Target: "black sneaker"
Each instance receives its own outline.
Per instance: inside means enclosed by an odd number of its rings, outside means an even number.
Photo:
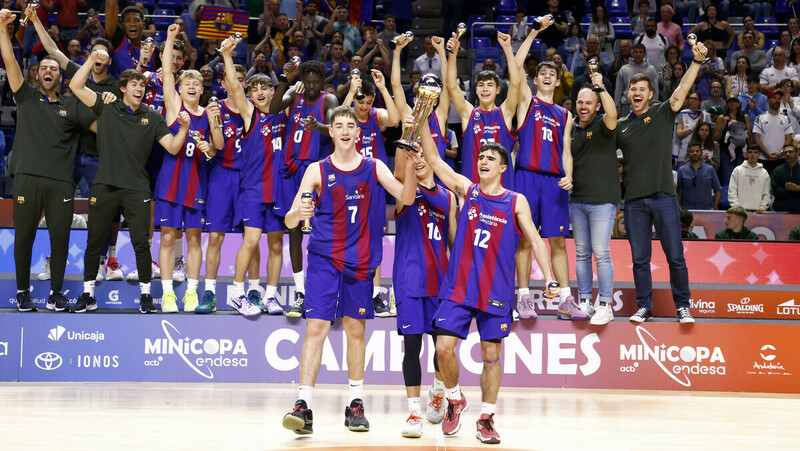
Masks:
[[[140,298],[140,313],[153,313],[158,312],[153,302],[153,297],[149,294],[142,294]]]
[[[653,317],[651,309],[647,308],[639,308],[637,312],[628,319],[632,322],[641,323]]]
[[[52,310],[56,312],[60,312],[65,311],[69,312],[70,308],[68,299],[64,296],[62,292],[58,291],[50,295],[47,302],[46,307],[48,310]]]
[[[381,298],[380,294],[379,294],[373,298],[374,316],[377,317],[387,317],[391,316],[390,310],[386,308],[386,306]]]
[[[689,307],[682,307],[677,309],[677,317],[680,323],[684,324],[687,323],[696,323],[690,312]]]
[[[364,413],[363,401],[360,399],[355,399],[351,402],[350,406],[345,408],[345,426],[349,428],[352,431],[364,432],[369,430],[369,421],[365,418]]]
[[[88,293],[82,293],[77,300],[75,305],[72,311],[76,313],[81,313],[97,309],[97,304],[95,298]]]
[[[296,292],[294,301],[289,309],[286,314],[287,317],[299,318],[303,315],[304,307],[304,293]]]
[[[308,409],[307,404],[304,400],[297,400],[292,411],[284,416],[282,424],[284,428],[291,430],[298,434],[304,435],[313,433],[313,415],[311,409]]]
[[[16,298],[19,312],[36,312],[37,308],[31,298],[29,291],[27,290],[18,293]]]

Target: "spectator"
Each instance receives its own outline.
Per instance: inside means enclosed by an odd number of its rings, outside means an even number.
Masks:
[[[604,3],[599,2],[592,12],[592,18],[586,35],[596,35],[598,38],[600,49],[609,54],[613,54],[615,35],[613,26],[609,23],[609,14]]]
[[[725,92],[726,96],[743,94],[747,92],[747,78],[752,72],[749,60],[746,56],[740,56],[736,61],[736,71],[725,77]]]
[[[719,20],[717,7],[713,4],[709,4],[705,11],[706,13],[701,20],[702,21],[698,23],[688,32],[697,35],[700,41],[712,40],[718,57],[725,58],[727,50],[731,48],[734,38],[734,32],[731,26],[724,20]]]
[[[698,2],[694,0],[674,0],[673,5],[678,18],[686,18],[688,21],[688,23],[695,23],[697,19],[698,6]]]
[[[324,62],[329,62],[331,58],[330,52],[330,48],[332,44],[336,43],[340,43],[344,46],[344,33],[337,31],[332,34],[330,43],[325,45],[324,48],[322,60]],[[344,58],[347,62],[351,59],[354,54],[355,53],[351,52],[345,47]]]
[[[553,98],[555,101],[569,95],[574,79],[574,75],[564,66],[562,58],[559,53],[555,53],[552,57],[552,61],[556,66],[559,76],[559,82],[554,89]]]
[[[84,53],[80,43],[77,39],[74,39],[69,41],[67,48],[67,56],[69,59],[77,64],[81,65],[86,61],[83,57]]]
[[[713,107],[718,106],[724,111],[725,103],[725,99],[723,96],[723,86],[721,81],[717,79],[712,81],[709,85],[709,97],[701,102],[701,109],[704,111],[710,111]]]
[[[789,241],[800,241],[800,225],[799,225],[795,227],[790,231],[788,238]]]
[[[630,39],[624,39],[619,41],[618,55],[614,55],[614,62],[613,62],[608,76],[612,83],[614,84],[620,69],[628,63],[632,54],[632,45]]]
[[[660,68],[665,62],[665,53],[669,43],[668,39],[663,35],[658,33],[655,18],[648,18],[645,23],[645,33],[633,39],[633,45],[640,44],[645,46],[649,62],[653,67]]]
[[[764,92],[768,92],[779,87],[779,83],[784,83],[780,80],[789,79],[790,83],[789,95],[794,91],[800,81],[800,77],[796,69],[785,65],[786,59],[786,53],[782,47],[776,47],[773,56],[773,66],[763,70],[760,75],[760,89]]]
[[[767,112],[757,117],[753,127],[753,137],[754,141],[759,147],[762,153],[757,160],[763,163],[765,168],[770,171],[780,164],[781,152],[783,146],[790,143],[792,138],[792,130],[789,118],[781,113],[779,109],[781,105],[782,96],[782,92],[776,89],[770,92],[768,96],[768,103],[769,107]]]
[[[682,61],[678,61],[673,64],[670,76],[665,85],[665,91],[662,95],[662,98],[668,99],[677,88],[682,78],[685,74],[687,69],[686,64]],[[690,93],[695,93],[694,88],[690,88]]]
[[[580,52],[575,54],[572,62],[569,66],[571,71],[575,77],[577,77],[587,72],[587,62],[592,59],[596,59],[600,71],[605,76],[609,71],[614,60],[613,53],[609,53],[602,50],[599,44],[599,40],[596,35],[589,35],[585,42],[585,46]]]
[[[798,151],[794,144],[790,144],[783,147],[783,152],[785,163],[777,167],[772,174],[772,189],[775,199],[773,206],[773,210],[783,212],[796,213],[800,213],[800,168],[797,167],[798,157]]]
[[[670,44],[678,46],[680,53],[684,50],[685,43],[680,25],[673,22],[674,11],[672,7],[668,5],[662,5],[661,10],[661,20],[657,25],[657,32],[667,38]]]
[[[739,206],[733,206],[726,211],[725,222],[725,229],[717,232],[714,238],[720,240],[758,240],[759,236],[743,225],[747,218],[747,211]]]
[[[419,71],[422,77],[428,74],[433,74],[442,79],[441,66],[441,61],[438,54],[435,50],[432,44],[431,37],[429,36],[425,38],[425,53],[416,58],[413,71]]]
[[[348,82],[350,71],[350,65],[343,59],[344,49],[341,43],[335,43],[331,45],[331,60],[324,65],[328,68],[325,75],[325,83],[329,83],[335,87],[338,93],[340,85],[344,85]]]
[[[268,59],[264,53],[258,53],[254,59],[254,65],[245,73],[245,79],[247,80],[254,75],[258,73],[267,75],[272,79],[275,86],[279,83],[277,76],[274,70],[274,66],[271,60]]]
[[[743,162],[747,145],[752,139],[750,118],[741,111],[741,97],[737,98],[733,96],[727,99],[725,113],[718,117],[714,129],[713,140],[720,143],[722,147],[718,156],[719,181],[724,185],[728,184],[732,170]]]
[[[686,209],[701,210],[716,210],[719,204],[721,196],[721,186],[714,168],[703,162],[703,152],[699,142],[693,141],[689,146],[688,152],[689,162],[679,167],[677,173],[678,178],[676,191],[679,206]]]
[[[349,18],[349,9],[345,6],[339,5],[335,9],[331,19],[324,29],[324,34],[327,36],[336,31],[340,31],[344,36],[344,45],[350,52],[354,53],[362,46],[362,39],[360,34],[358,28],[348,22]]]
[[[105,38],[105,31],[99,19],[99,16],[97,12],[93,10],[88,10],[86,18],[83,28],[82,27],[78,34],[78,39],[81,43],[82,48],[85,50],[89,49],[94,39],[101,38]]]
[[[285,51],[283,46],[284,38],[289,32],[290,28],[289,19],[287,15],[283,13],[278,13],[275,17],[273,25],[270,26],[270,31],[272,39],[277,46],[280,52],[279,54],[278,65],[282,65],[285,64]],[[278,6],[281,4],[278,1]]]
[[[587,46],[587,42],[583,35],[582,26],[576,21],[569,25],[566,41],[562,44],[563,54],[567,57],[567,62],[572,69],[576,58],[580,58],[585,51]]]
[[[712,53],[708,54],[709,59],[701,65],[701,67],[695,82],[695,89],[700,95],[703,100],[707,99],[709,96],[709,87],[711,83],[716,80],[723,80],[726,69],[726,63],[724,59],[716,56]],[[702,43],[708,48],[712,48],[714,42],[709,39]]]
[[[796,38],[798,39],[793,39],[790,48],[790,50],[786,65],[795,69],[800,75],[800,38]]]
[[[698,93],[690,93],[687,97],[688,108],[681,110],[677,115],[675,119],[675,128],[673,136],[673,158],[679,166],[685,162],[690,138],[697,124],[704,122],[710,122],[711,118],[709,114],[700,108],[700,98]]]
[[[736,71],[735,63],[740,56],[747,56],[753,71],[759,74],[766,66],[766,53],[762,50],[755,48],[755,34],[747,31],[742,34],[742,47],[733,53],[730,60],[732,62],[729,67],[729,71]]]
[[[631,23],[633,35],[637,37],[645,33],[645,23],[648,18],[653,17],[650,13],[650,4],[649,0],[638,0],[637,7],[639,11],[639,15],[632,17]]]
[[[512,49],[516,54],[516,52],[530,32],[531,28],[527,23],[527,17],[524,11],[517,11],[515,15],[515,21],[510,30],[510,34],[512,42]],[[581,30],[580,25],[577,30]]]
[[[316,41],[316,52],[313,59],[321,59],[322,51],[322,45],[325,39],[324,30],[329,20],[318,13],[320,0],[308,0],[305,4],[304,13],[302,16],[302,26],[304,31],[309,31]],[[394,30],[394,19],[393,15],[389,21],[384,16],[384,25],[391,21],[391,29]],[[386,15],[391,17],[391,14]]]
[[[264,6],[263,13],[259,17],[257,32],[260,37],[262,37],[269,33],[276,27],[277,17],[280,13],[281,4],[280,0],[264,0],[263,5]]]
[[[780,113],[788,117],[789,119],[793,134],[800,133],[800,98],[791,96],[794,89],[794,80],[788,79],[782,79],[777,85],[776,89],[780,91],[781,95]]]
[[[695,233],[691,231],[691,228],[693,220],[693,215],[691,211],[681,208],[679,212],[680,213],[681,229],[681,233],[682,239],[698,239],[698,237]]]
[[[627,233],[625,227],[624,217],[624,213],[621,212],[616,216],[612,230],[612,238],[627,238]]]
[[[702,161],[710,166],[716,171],[719,167],[720,153],[718,141],[714,139],[712,131],[712,124],[707,122],[701,122],[696,125],[689,142],[698,142],[700,145],[702,153]],[[733,98],[736,104],[738,104],[738,98]],[[722,114],[720,117],[724,117]]]
[[[749,31],[755,34],[756,40],[755,44],[755,48],[762,50],[764,50],[765,44],[765,36],[762,32],[758,31],[755,27],[755,22],[752,16],[747,16],[743,18],[744,31]],[[739,34],[736,38],[738,47],[741,48],[743,47],[742,34]]]
[[[528,85],[531,89],[532,95],[536,95],[537,91],[537,86],[534,81],[535,76],[537,67],[539,63],[539,57],[533,54],[529,54],[525,59],[525,63],[526,81]]]
[[[632,54],[632,59],[624,66],[620,70],[617,76],[615,86],[615,103],[618,109],[618,117],[623,117],[630,112],[630,104],[626,93],[629,87],[630,80],[635,74],[642,73],[646,74],[651,81],[654,91],[654,98],[658,98],[659,92],[656,70],[653,66],[644,61],[647,54],[645,46],[641,44],[638,44],[633,47]]]
[[[577,96],[579,92],[585,85],[590,84],[590,77],[588,71],[584,71],[581,75],[575,77],[575,78],[570,91],[570,97],[575,105],[577,101]],[[604,88],[607,92],[611,93],[612,92],[610,80],[603,74],[601,70],[601,75],[603,75],[603,81]]]
[[[57,9],[56,19],[60,32],[61,39],[66,43],[73,39],[77,38],[79,30],[80,22],[78,14],[78,7],[85,8],[86,4],[85,0],[46,0],[40,3],[50,15]]]
[[[769,175],[761,163],[758,162],[759,150],[755,145],[749,145],[747,153],[747,160],[733,170],[729,183],[728,196],[728,200],[731,206],[739,206],[749,211],[753,211],[760,213],[768,209],[771,202],[771,196],[770,189],[771,183]]]
[[[566,37],[567,29],[567,17],[560,5],[559,0],[547,0],[547,9],[545,14],[551,14],[554,20],[553,24],[540,32],[537,36],[547,47],[552,47],[556,48],[561,45]]]
[[[152,19],[147,17],[150,13],[144,5],[143,2],[138,1],[134,3],[135,7],[141,11],[145,15],[144,26],[142,31],[142,35],[146,37],[151,37],[155,36],[157,30]],[[184,32],[186,26],[184,21],[181,17],[174,22],[181,26]]]
[[[758,91],[759,83],[759,75],[751,74],[747,79],[747,92],[739,96],[741,104],[744,105],[743,112],[748,115],[751,124],[755,124],[755,119],[760,115],[765,113],[769,108],[766,95]],[[747,131],[753,131],[749,127]]]
[[[670,44],[665,51],[665,63],[658,67],[658,81],[663,86],[670,78],[672,68],[676,62],[680,61],[680,52],[677,46],[673,44]],[[661,95],[663,99],[664,93],[662,89]]]
[[[787,20],[787,28],[790,32],[793,40],[799,38],[800,38],[800,23],[798,17],[789,17]]]
[[[418,71],[412,71],[409,77],[409,86],[404,87],[404,91],[406,99],[407,104],[413,104],[415,98],[417,94],[418,86],[421,76]]]
[[[771,66],[774,64],[773,59],[773,55],[776,49],[780,48],[784,50],[784,56],[786,56],[790,53],[792,40],[790,34],[788,30],[783,30],[780,35],[779,41],[778,45],[766,50],[767,66]]]
[[[400,35],[396,30],[396,26],[395,17],[391,14],[384,14],[383,21],[384,29],[378,34],[378,38],[387,48],[388,55],[389,61],[392,61],[393,50],[390,48],[388,48],[388,43],[398,36]]]

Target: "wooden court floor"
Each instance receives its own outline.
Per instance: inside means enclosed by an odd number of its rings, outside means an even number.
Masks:
[[[315,391],[313,408],[315,419],[313,436],[298,436],[280,426],[281,418],[291,408],[296,397],[296,386],[287,384],[79,383],[0,383],[0,449],[147,449],[151,450],[174,449],[200,450],[323,449],[333,450],[404,449],[472,450],[477,449],[552,449],[798,449],[800,445],[800,395],[737,394],[702,392],[553,389],[501,389],[496,425],[503,443],[483,446],[473,435],[480,408],[479,389],[470,387],[463,390],[471,404],[460,433],[450,438],[437,434],[437,426],[426,423],[421,439],[405,439],[399,434],[408,412],[402,386],[366,386],[364,401],[371,429],[368,433],[349,432],[342,424],[347,391],[345,386],[321,385]]]

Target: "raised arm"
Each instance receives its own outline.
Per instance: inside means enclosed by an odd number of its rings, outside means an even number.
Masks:
[[[349,84],[349,89],[347,94],[345,98],[342,103],[344,105],[349,106],[353,104],[355,96],[362,84],[361,74],[354,74],[351,72]]]
[[[383,162],[379,160],[375,160],[377,165],[377,177],[378,181],[385,189],[389,193],[396,198],[397,202],[406,205],[411,205],[414,201],[416,194],[416,187],[415,166],[414,161],[417,161],[420,157],[416,152],[404,151],[408,153],[408,157],[411,161],[406,165],[404,179],[402,183],[397,179]]]
[[[381,72],[373,69],[371,71],[376,87],[381,93],[386,104],[386,109],[378,109],[378,117],[379,125],[383,128],[388,127],[392,127],[398,124],[400,120],[400,114],[396,105],[386,86],[385,79]]]
[[[173,24],[168,27],[166,40],[164,46],[162,62],[162,78],[165,112],[166,110],[165,118],[168,124],[172,124],[176,119],[180,111],[182,102],[175,86],[175,80],[173,70],[173,46],[179,32],[179,25]]]
[[[87,107],[92,108],[96,104],[98,94],[86,87],[86,83],[91,73],[92,67],[99,62],[101,63],[106,61],[111,57],[103,50],[97,47],[89,56],[86,61],[72,78],[69,84],[69,87],[73,94],[81,100]]]
[[[441,131],[445,129],[447,117],[449,112],[450,102],[450,94],[448,89],[442,89],[438,100],[438,104],[435,111]],[[448,64],[444,44],[444,38],[433,36],[432,39],[432,44],[440,58],[441,64],[441,69],[443,74],[447,74],[447,68]]]
[[[176,135],[167,134],[158,141],[170,154],[175,155],[181,152],[187,139],[190,122],[190,115],[185,111],[181,111],[177,116],[178,123],[180,124],[180,129]],[[205,147],[209,146],[207,142],[204,141],[198,145],[198,150],[204,151],[199,146],[205,143]],[[208,152],[207,148],[204,152]]]
[[[693,56],[693,61],[682,78],[678,86],[671,96],[669,100],[672,111],[676,112],[680,111],[689,92],[694,83],[701,65],[702,60],[703,61],[708,50],[702,43],[698,43],[692,48]]]
[[[452,50],[451,56],[447,63],[446,87],[449,91],[450,96],[454,106],[458,112],[464,127],[468,123],[474,107],[467,102],[461,89],[458,84],[457,69],[457,57],[460,44],[458,39],[456,39],[454,34],[448,41],[448,45]]]
[[[269,114],[277,114],[293,105],[299,95],[293,90],[289,89],[289,85],[297,71],[297,69],[291,61],[287,61],[283,68],[283,77],[279,77],[280,81],[276,89],[269,106]]]
[[[118,0],[106,0],[105,9],[105,28],[107,39],[112,40],[117,30],[118,24],[119,7],[117,1]]]
[[[67,65],[69,62],[69,58],[61,52],[57,45],[50,36],[40,21],[38,16],[29,4],[25,11],[26,14],[32,21],[38,36],[42,43],[44,48],[48,54],[56,59],[62,69],[66,69]]]
[[[17,92],[24,82],[24,78],[15,55],[11,42],[8,29],[8,24],[13,22],[16,16],[6,9],[0,10],[0,49],[7,74],[8,81],[11,88],[12,92]]]
[[[222,56],[225,68],[224,72],[225,76],[226,88],[228,88],[229,97],[233,101],[235,108],[239,111],[244,122],[244,129],[247,133],[251,125],[253,112],[255,107],[251,102],[247,100],[246,94],[238,81],[234,63],[231,54],[233,49],[228,47],[230,43],[228,41],[233,39],[229,38],[224,41],[222,45],[225,49],[222,53]]]
[[[431,135],[427,119],[422,125],[420,130],[421,144],[423,155],[426,161],[431,167],[435,174],[445,185],[449,189],[455,193],[460,199],[464,199],[471,184],[470,180],[462,175],[455,172],[440,156],[436,145]],[[408,116],[404,122],[404,128],[413,125],[413,116]]]
[[[507,34],[498,32],[497,39],[502,48],[509,66],[508,68],[509,82],[507,96],[501,107],[509,129],[518,105],[521,80],[520,66],[516,66],[515,56],[511,47],[511,37]]]
[[[529,205],[527,199],[521,194],[517,194],[517,200],[515,208],[515,215],[517,224],[527,240],[531,243],[536,261],[545,277],[547,283],[554,280],[551,270],[549,253],[545,244],[533,224]]]
[[[396,46],[393,52],[392,59],[392,63],[390,75],[392,88],[396,96],[395,99],[395,103],[401,116],[404,117],[410,114],[412,110],[405,100],[404,91],[401,80],[401,70],[400,55],[401,51],[410,41],[405,36],[401,36],[397,39]],[[443,65],[442,69],[444,73],[444,59],[441,60]],[[444,88],[443,92],[447,90]]]
[[[612,131],[616,129],[618,117],[617,116],[616,105],[612,96],[604,89],[598,93],[600,101],[605,113],[603,117],[603,122],[608,129]],[[604,86],[603,81],[603,76],[600,72],[596,72],[589,77],[593,86]]]

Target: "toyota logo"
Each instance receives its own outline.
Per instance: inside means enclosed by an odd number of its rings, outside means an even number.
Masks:
[[[61,356],[53,352],[43,352],[36,356],[35,361],[36,366],[41,369],[47,371],[55,370],[59,368],[62,364],[63,360]]]

